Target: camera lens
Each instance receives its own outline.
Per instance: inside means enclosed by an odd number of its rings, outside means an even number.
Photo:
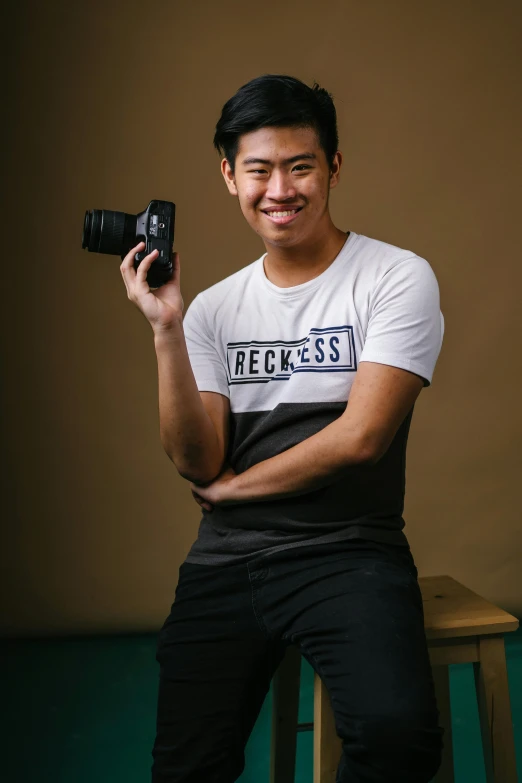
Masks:
[[[95,210],[85,212],[84,227],[82,241],[82,248],[92,252],[117,255],[121,255],[128,251],[136,237],[136,224],[137,216],[122,212],[107,210]]]
[[[82,249],[89,249],[90,244],[94,218],[94,211],[86,211],[85,213],[84,226],[82,240]]]

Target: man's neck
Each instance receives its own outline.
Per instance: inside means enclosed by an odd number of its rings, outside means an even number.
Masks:
[[[326,237],[321,237],[312,243],[308,243],[306,247],[298,246],[286,248],[269,246],[267,254],[264,260],[264,271],[268,280],[278,287],[286,288],[302,284],[318,276],[327,269],[336,258],[346,241],[349,234],[338,229],[332,223],[332,229]]]

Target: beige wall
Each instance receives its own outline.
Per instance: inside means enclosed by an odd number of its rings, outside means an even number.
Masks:
[[[160,4],[96,1],[85,4],[24,2],[12,13],[10,58],[4,74],[8,170],[4,188],[2,329],[4,445],[2,632],[14,634],[156,629],[173,600],[178,567],[196,535],[200,515],[188,488],[166,457],[159,442],[156,368],[150,328],[126,297],[117,257],[89,254],[80,247],[85,209],[143,210],[151,198],[172,199],[177,205],[176,248],[181,254],[183,295],[187,306],[197,292],[254,260],[264,251],[223,184],[211,136],[222,105],[241,84],[262,73],[287,73],[328,88],[336,100],[344,165],[340,186],[332,195],[332,212],[337,225],[411,249],[429,259],[439,279],[447,333],[432,387],[422,393],[413,422],[408,456],[406,530],[421,575],[448,573],[515,613],[522,614],[522,545],[520,492],[521,264],[519,239],[521,159],[521,5],[517,2],[340,2],[285,4],[270,12],[243,0],[169,2]]]

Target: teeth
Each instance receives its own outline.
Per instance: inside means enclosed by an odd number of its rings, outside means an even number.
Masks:
[[[292,215],[294,214],[299,210],[295,209],[293,210],[281,212],[270,212],[266,213],[273,217],[282,217]]]

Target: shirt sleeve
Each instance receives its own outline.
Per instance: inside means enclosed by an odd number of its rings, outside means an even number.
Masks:
[[[228,397],[230,396],[225,365],[219,353],[212,331],[209,327],[209,314],[206,310],[205,303],[199,293],[187,309],[183,321],[183,326],[187,348],[191,365],[199,391],[207,391],[216,392]]]
[[[410,371],[422,377],[426,386],[430,385],[438,356],[441,348],[444,331],[444,319],[440,309],[439,287],[433,270],[425,259],[415,255],[400,260],[385,273],[372,292],[367,333],[360,360],[386,364]]]

